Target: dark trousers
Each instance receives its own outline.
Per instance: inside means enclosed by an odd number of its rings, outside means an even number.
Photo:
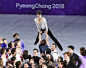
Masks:
[[[48,27],[48,34],[55,43],[56,43],[60,50],[64,50],[63,49],[61,45],[58,41],[53,35],[51,31],[50,31]],[[39,40],[39,31],[36,39],[36,40],[34,44],[37,44]],[[42,32],[41,35],[44,33],[45,29],[41,29]]]

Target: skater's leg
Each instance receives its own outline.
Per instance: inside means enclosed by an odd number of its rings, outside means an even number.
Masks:
[[[48,34],[55,43],[56,43],[60,50],[64,50],[63,49],[61,45],[58,41],[53,35],[51,31],[50,31],[48,27]]]
[[[36,38],[36,40],[34,44],[35,45],[38,43],[39,39],[39,31],[38,34]]]
[[[38,34],[36,38],[36,40],[34,44],[35,45],[38,43],[39,39],[39,31]],[[43,33],[42,31],[41,36]]]

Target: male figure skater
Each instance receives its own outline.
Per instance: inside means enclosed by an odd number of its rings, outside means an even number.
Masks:
[[[48,33],[48,34],[51,38],[57,45],[62,52],[63,49],[61,45],[58,41],[53,35],[51,31],[49,29],[47,25],[47,22],[45,18],[40,15],[42,15],[42,11],[39,10],[35,13],[37,14],[37,18],[34,19],[36,25],[38,30],[38,34],[36,40],[34,44],[36,45],[38,43],[39,39],[39,31],[42,35],[44,33]]]

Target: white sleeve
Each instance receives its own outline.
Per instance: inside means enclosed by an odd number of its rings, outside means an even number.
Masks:
[[[53,53],[53,59],[56,60],[57,60],[59,55],[57,53]]]
[[[57,64],[57,60],[59,56],[57,53],[53,53],[53,59],[55,63],[56,64]]]
[[[38,30],[39,31],[41,30],[39,29],[37,24],[36,17],[34,20],[37,28]]]
[[[44,17],[45,28],[46,26],[46,31],[48,31],[48,27],[46,19]]]
[[[16,57],[17,61],[21,61],[20,54],[16,54]]]
[[[8,58],[8,60],[10,60],[12,56],[11,54]]]

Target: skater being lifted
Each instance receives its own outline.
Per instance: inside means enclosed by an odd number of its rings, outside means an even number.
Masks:
[[[42,11],[39,10],[35,13],[37,14],[37,18],[34,19],[36,26],[38,30],[38,34],[36,40],[34,44],[36,45],[38,43],[39,39],[39,34],[40,32],[42,36],[43,33],[47,33],[51,38],[57,45],[62,52],[63,49],[61,45],[58,41],[53,35],[51,31],[49,29],[47,23],[46,18],[42,17]]]

